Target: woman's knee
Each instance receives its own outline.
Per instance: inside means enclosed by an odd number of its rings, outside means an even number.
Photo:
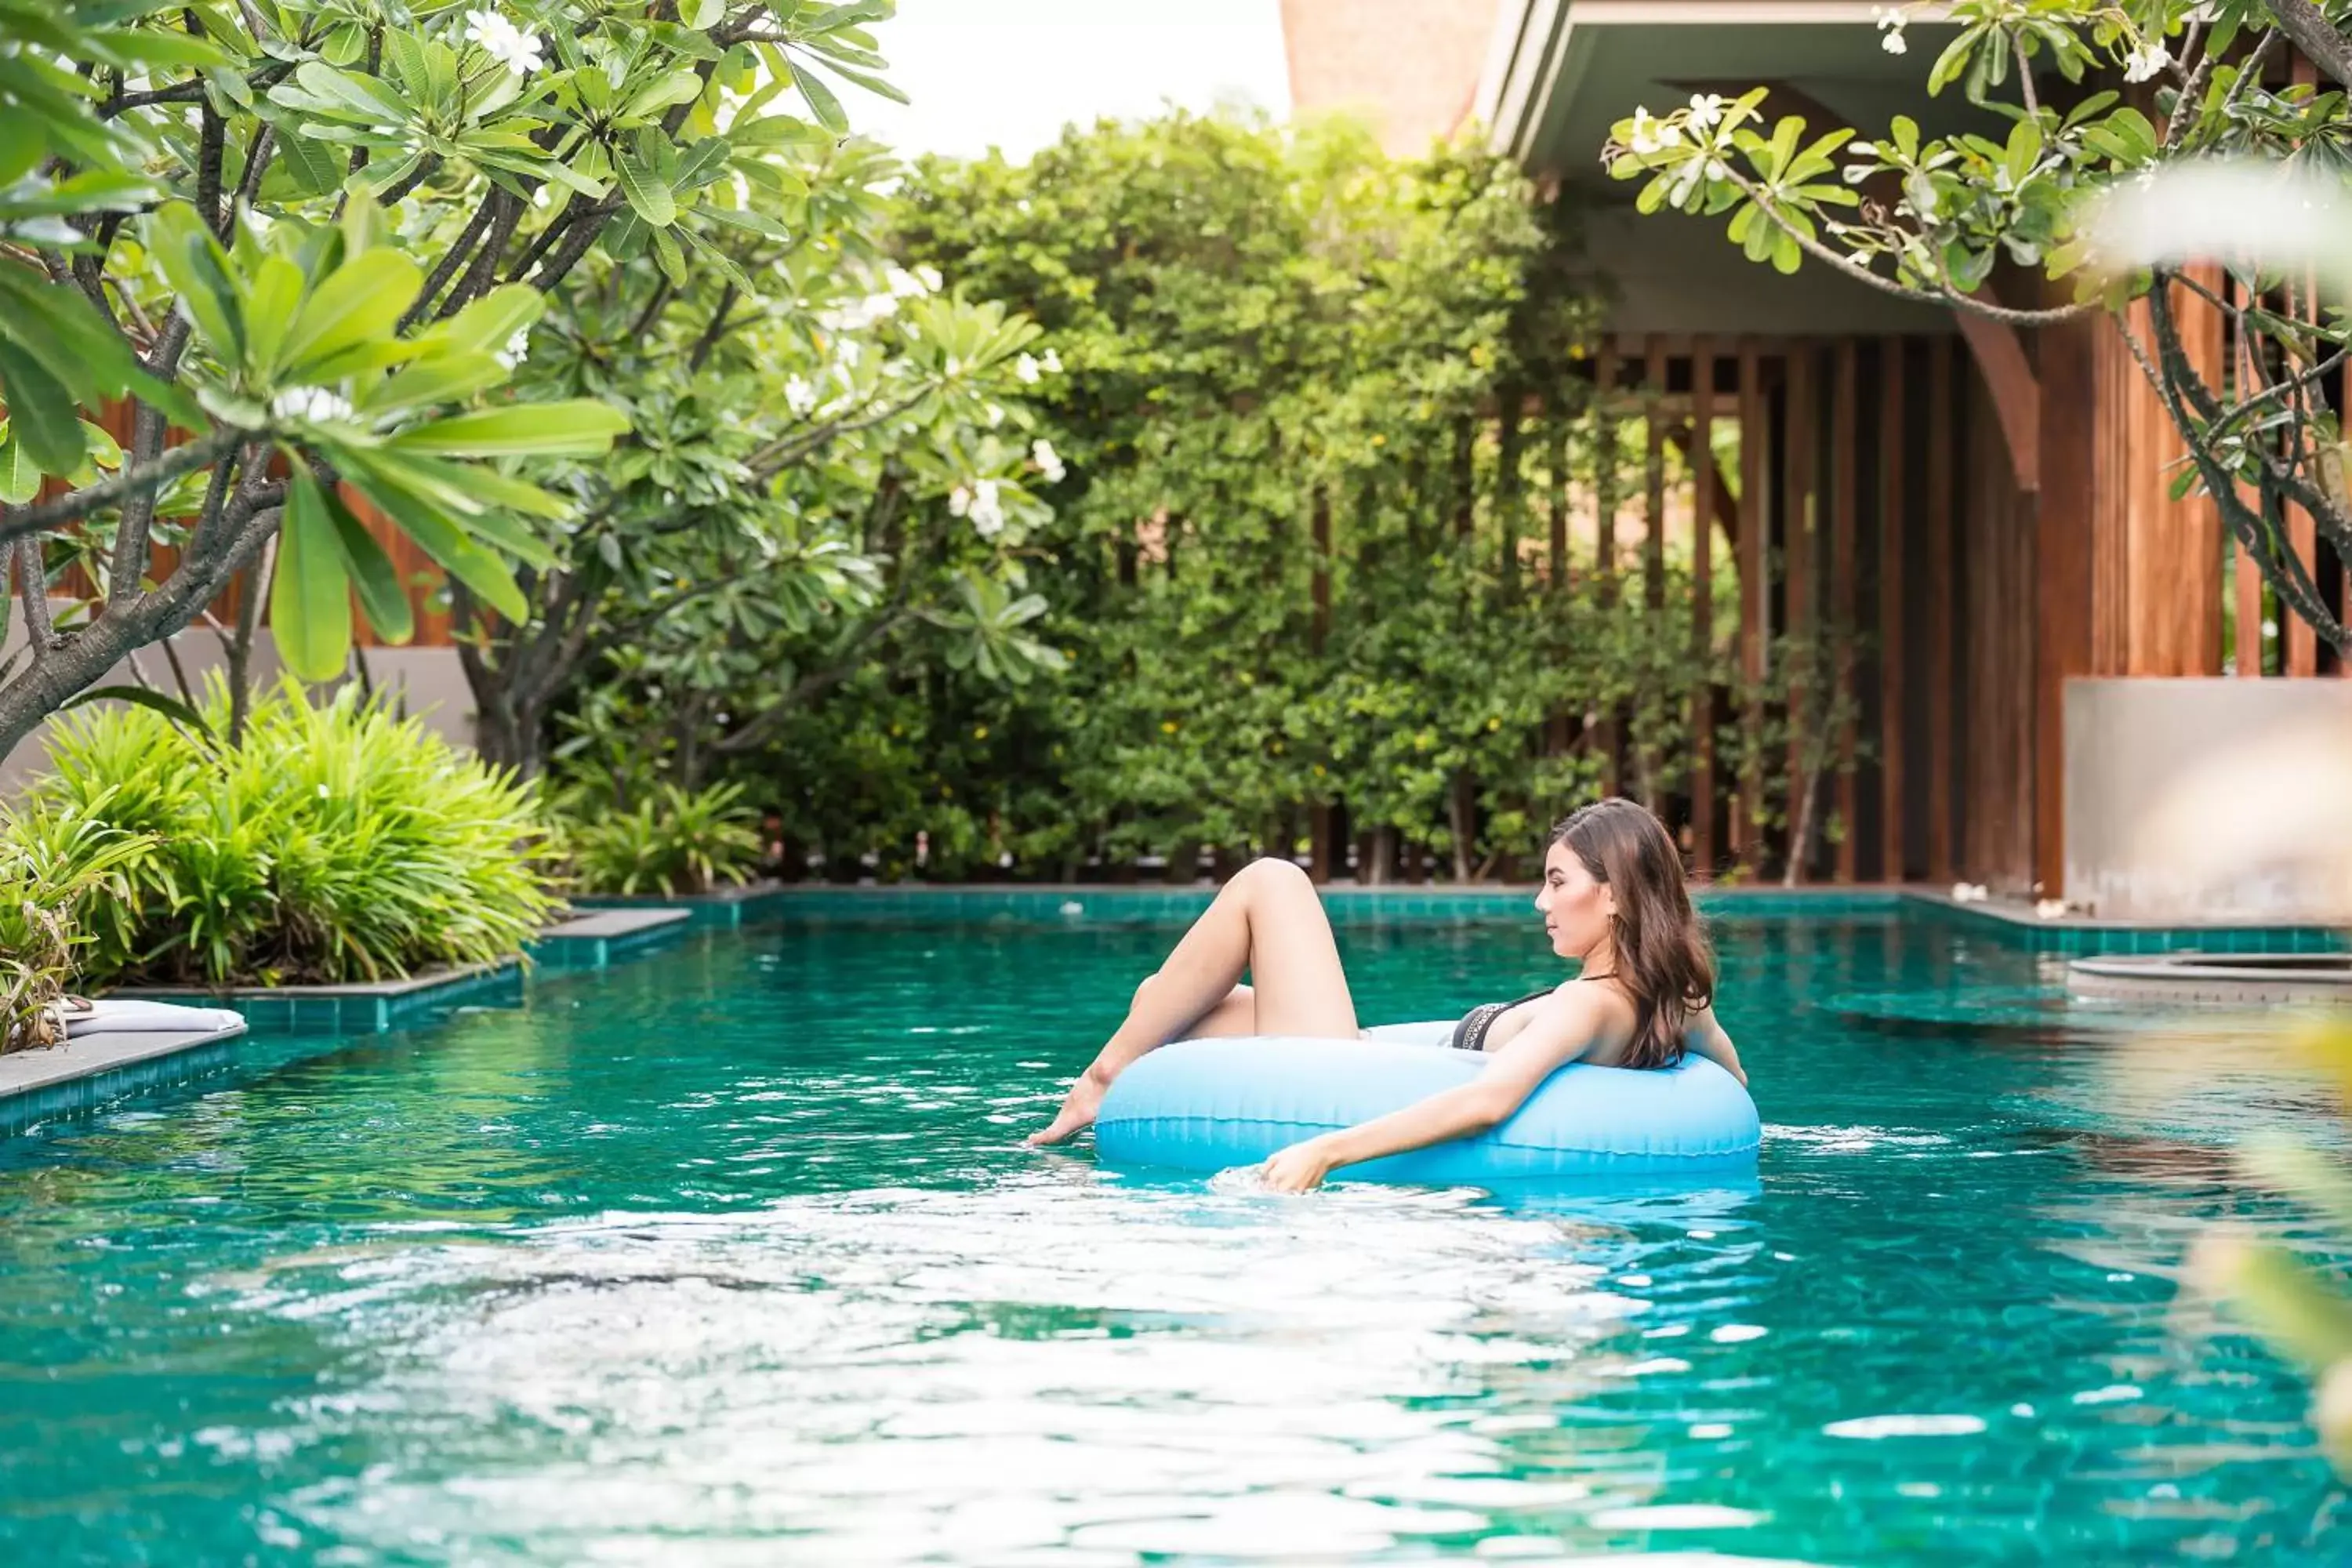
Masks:
[[[1235,875],[1234,880],[1254,888],[1261,888],[1286,886],[1312,889],[1312,880],[1307,872],[1289,858],[1279,856],[1265,856],[1252,861]]]

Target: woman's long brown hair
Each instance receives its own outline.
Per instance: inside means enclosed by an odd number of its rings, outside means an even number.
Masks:
[[[1567,846],[1592,878],[1613,890],[1615,906],[1611,934],[1617,979],[1626,987],[1636,1007],[1635,1029],[1622,1066],[1640,1069],[1671,1067],[1683,1056],[1687,1018],[1711,1004],[1716,982],[1715,956],[1688,896],[1680,853],[1656,816],[1636,802],[1609,797],[1584,806],[1557,825],[1549,843]]]

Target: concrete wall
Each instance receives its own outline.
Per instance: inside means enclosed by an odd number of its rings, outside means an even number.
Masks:
[[[408,711],[424,718],[426,727],[457,745],[470,748],[474,742],[473,702],[454,647],[379,647],[366,650],[367,666],[376,688],[398,692]],[[201,694],[205,674],[226,664],[219,639],[208,629],[192,628],[171,639],[192,688]],[[0,796],[12,795],[43,768],[47,742],[45,725],[0,760]],[[136,684],[132,665],[161,692],[176,697],[178,689],[163,649],[150,647],[113,668],[96,686]],[[257,634],[253,676],[257,691],[274,689],[281,669],[271,634],[265,628]],[[9,638],[0,651],[12,654],[22,646],[21,616],[12,617]]]
[[[2160,921],[2189,917],[2323,921],[2340,911],[2341,898],[2331,881],[2331,846],[2313,843],[2283,855],[2238,859],[2215,878],[2190,875],[2183,866],[2185,851],[2153,840],[2152,819],[2168,796],[2213,759],[2332,722],[2352,734],[2352,681],[2329,679],[2076,679],[2065,683],[2065,895],[2104,918]],[[2286,791],[2338,790],[2342,780],[2276,780]],[[2215,836],[2242,837],[2243,823],[2215,819]],[[2219,810],[2275,810],[2250,797]]]

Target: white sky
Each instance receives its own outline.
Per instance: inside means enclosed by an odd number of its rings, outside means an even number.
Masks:
[[[1278,0],[901,0],[896,17],[871,29],[890,67],[885,77],[914,100],[903,107],[837,82],[854,130],[880,139],[908,158],[924,152],[978,156],[993,144],[1018,160],[1055,139],[1066,121],[1155,115],[1168,100],[1197,110],[1234,100],[1262,106],[1278,120],[1288,118],[1289,97]]]

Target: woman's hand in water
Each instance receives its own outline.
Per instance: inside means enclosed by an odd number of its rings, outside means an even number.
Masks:
[[[1089,1069],[1074,1081],[1053,1121],[1045,1129],[1030,1135],[1024,1142],[1031,1148],[1061,1143],[1094,1123],[1108,1085]]]
[[[1328,1146],[1319,1139],[1312,1139],[1284,1148],[1266,1159],[1259,1168],[1260,1179],[1268,1190],[1284,1193],[1303,1193],[1319,1186],[1338,1163]]]

